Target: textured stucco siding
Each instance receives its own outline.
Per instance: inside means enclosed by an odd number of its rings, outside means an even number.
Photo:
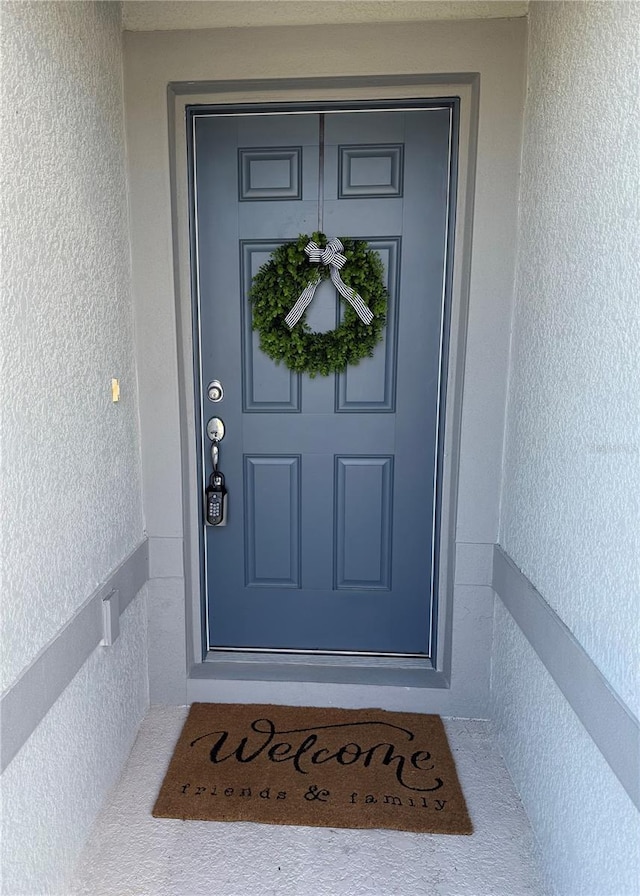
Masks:
[[[146,681],[146,653],[141,647],[146,638],[146,587],[122,615],[120,638],[112,648],[97,648],[22,749],[0,778],[3,808],[2,819],[2,896],[69,896],[70,890],[66,883],[92,824],[108,792],[115,784],[135,738],[138,726],[148,704]]]
[[[584,728],[510,615],[498,599],[496,608],[494,636],[499,647],[495,655],[493,672],[494,722],[499,732],[501,749],[536,834],[547,874],[558,896],[636,896],[640,891],[640,815]]]
[[[637,647],[640,642],[640,270],[640,5],[635,3],[532,3],[530,8],[529,75],[524,145],[516,301],[507,421],[500,543],[575,635],[621,697],[637,715],[640,711]]]
[[[2,529],[4,562],[2,640],[2,687],[7,686],[60,629],[82,603],[143,538],[139,435],[134,347],[123,120],[120,15],[118,3],[2,3],[2,93],[1,164],[3,215],[1,338],[5,349],[2,364]],[[121,403],[111,402],[111,377],[121,379]]]
[[[0,335],[2,344],[1,500],[2,508],[2,686],[9,686],[143,539],[139,433],[133,324],[123,116],[120,12],[118,3],[1,3],[2,125],[0,132],[3,231]],[[64,884],[109,788],[114,785],[148,703],[145,593],[135,599],[121,618],[121,636],[112,648],[97,647],[2,775],[2,894],[68,894]],[[123,397],[118,405],[111,402],[111,377],[120,378]]]
[[[501,509],[500,543],[576,637],[630,710],[638,713],[638,645],[640,641],[640,267],[639,213],[640,127],[640,5],[623,3],[534,3],[530,5],[527,102],[525,117],[517,274]],[[639,827],[637,811],[604,759],[502,604],[497,600],[492,665],[492,704],[501,746],[538,838],[549,876],[560,896],[635,896],[640,890]]]

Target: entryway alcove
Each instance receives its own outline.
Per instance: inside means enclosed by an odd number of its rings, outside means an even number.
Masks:
[[[285,896],[371,893],[635,896],[640,878],[637,557],[637,223],[633,215],[637,177],[637,4],[504,0],[488,3],[126,2],[2,3],[2,35],[3,263],[2,564],[2,890],[9,896],[49,892],[177,894],[213,890],[233,896],[266,889]],[[152,819],[150,812],[188,705],[194,701],[391,710],[442,714],[474,829],[471,837]],[[390,303],[379,354],[338,374],[308,380],[266,363],[253,344],[246,292],[257,267],[288,241],[324,229],[327,239],[343,237],[346,261],[368,241],[378,249]],[[218,472],[228,477],[227,526],[202,527],[203,492],[214,466],[207,424],[218,439]],[[336,288],[322,286],[308,313],[318,331],[335,326]],[[341,744],[328,754],[362,757],[359,746]],[[369,744],[364,750],[393,763],[394,750]],[[388,811],[403,799],[389,788]],[[324,796],[319,778],[307,792]]]

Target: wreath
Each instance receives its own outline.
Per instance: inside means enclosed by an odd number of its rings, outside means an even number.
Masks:
[[[253,279],[249,294],[253,309],[253,329],[259,333],[261,350],[278,363],[283,362],[291,371],[308,373],[312,377],[339,372],[367,357],[371,357],[381,339],[386,317],[387,299],[383,265],[379,255],[364,240],[347,239],[327,241],[325,234],[314,232],[311,237],[301,234],[295,242],[286,243],[275,250]],[[313,333],[306,321],[306,309],[318,284],[329,276],[341,295],[347,299],[341,321],[333,331]]]

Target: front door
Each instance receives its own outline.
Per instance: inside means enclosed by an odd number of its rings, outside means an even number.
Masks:
[[[208,650],[305,652],[432,656],[436,603],[439,459],[444,398],[455,147],[455,103],[447,101],[412,109],[253,109],[191,108],[192,216],[200,452],[203,490],[213,469],[206,423],[215,416],[224,421],[225,435],[219,446],[219,465],[228,487],[224,526],[209,526],[201,519]],[[293,373],[261,352],[252,325],[248,295],[253,276],[279,245],[319,229],[328,236],[366,240],[383,260],[389,301],[384,337],[373,356],[337,375],[312,377]],[[307,321],[317,332],[335,328],[342,304],[329,281],[323,282],[307,312]],[[220,382],[223,398],[212,402],[207,389],[212,381]]]

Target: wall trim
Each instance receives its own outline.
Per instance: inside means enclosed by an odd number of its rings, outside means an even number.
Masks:
[[[7,767],[95,649],[103,640],[103,601],[114,592],[118,594],[119,616],[123,613],[149,579],[149,546],[146,537],[138,546],[93,593],[59,632],[0,697],[0,773]]]
[[[564,623],[500,546],[495,544],[493,559],[493,587],[552,677],[635,805],[640,809],[640,723],[613,689],[582,646]]]
[[[448,357],[445,372],[447,397],[440,451],[443,457],[439,483],[440,502],[439,531],[436,566],[439,572],[433,665],[439,681],[451,679],[455,533],[461,425],[470,275],[471,230],[473,225],[479,106],[479,74],[472,72],[441,75],[421,74],[353,75],[294,78],[169,82],[167,96],[170,139],[170,174],[174,252],[174,283],[178,339],[180,416],[182,452],[183,524],[185,536],[188,664],[191,668],[206,660],[206,643],[201,602],[203,572],[199,550],[201,534],[199,508],[192,498],[202,492],[197,476],[198,460],[192,403],[195,396],[191,258],[190,245],[186,109],[191,105],[252,103],[266,108],[303,102],[392,104],[456,97],[460,99],[457,184],[455,208],[451,283]]]

